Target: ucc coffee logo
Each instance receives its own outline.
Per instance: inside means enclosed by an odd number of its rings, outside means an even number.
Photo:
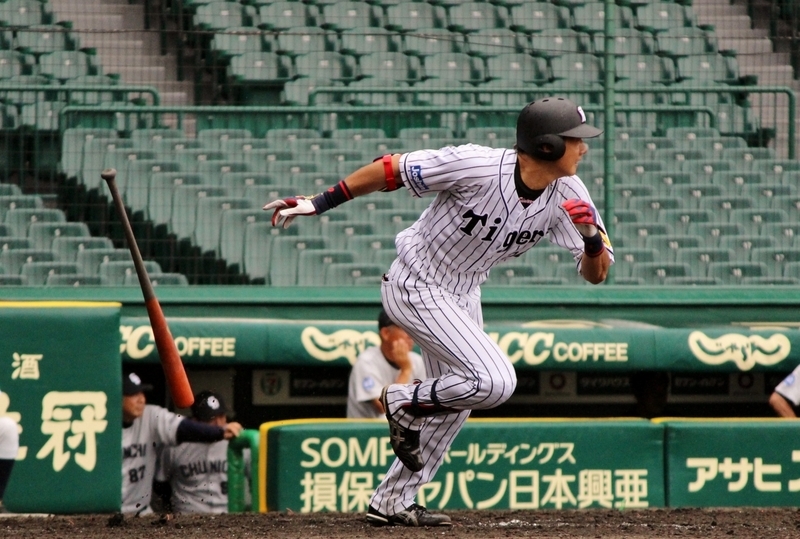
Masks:
[[[708,365],[721,365],[731,360],[741,371],[748,371],[756,365],[770,366],[779,363],[787,357],[791,350],[791,344],[788,338],[782,334],[775,334],[768,338],[757,335],[745,335],[732,333],[723,335],[717,338],[712,338],[699,331],[694,331],[689,335],[688,343],[691,350],[699,361]]]
[[[311,357],[323,361],[331,361],[342,358],[346,358],[350,364],[354,364],[359,354],[369,347],[380,345],[380,337],[373,331],[362,332],[350,329],[344,329],[336,331],[328,335],[312,325],[304,329],[301,334],[301,341],[304,348]]]

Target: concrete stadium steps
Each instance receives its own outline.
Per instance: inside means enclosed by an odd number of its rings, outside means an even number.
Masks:
[[[173,54],[160,55],[160,37],[158,31],[145,31],[144,26],[144,6],[140,4],[130,4],[125,0],[49,0],[58,21],[71,21],[73,33],[79,38],[82,46],[96,48],[97,58],[106,73],[118,73],[123,83],[151,86],[158,88],[162,105],[190,105],[194,103],[194,88],[191,82],[177,80],[177,59]]]

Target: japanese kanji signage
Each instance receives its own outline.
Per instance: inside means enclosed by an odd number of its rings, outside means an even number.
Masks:
[[[120,306],[114,303],[62,302],[0,302],[0,415],[11,417],[18,425],[20,445],[14,470],[3,500],[11,512],[60,513],[119,511],[121,491],[121,365],[118,346]]]
[[[797,438],[798,423],[794,421],[778,420],[749,421],[745,420],[699,420],[695,421],[665,421],[666,428],[669,505],[675,507],[796,506],[800,489],[800,443]]]
[[[664,506],[663,428],[645,420],[616,421],[548,421],[495,419],[490,421],[473,420],[468,422],[451,447],[434,479],[419,491],[418,503],[437,509],[508,509],[639,508]],[[333,511],[366,512],[370,495],[395,457],[389,443],[387,426],[381,422],[352,422],[288,422],[266,429],[262,425],[262,446],[269,456],[266,474],[267,496],[261,510],[278,507],[303,512]]]

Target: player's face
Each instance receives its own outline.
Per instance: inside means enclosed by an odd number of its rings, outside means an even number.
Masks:
[[[408,333],[403,329],[396,325],[392,325],[382,328],[381,335],[384,340],[391,342],[398,340],[402,340],[407,343],[409,348],[413,348],[414,342]]]
[[[565,175],[573,175],[577,174],[578,164],[583,156],[588,152],[588,146],[579,138],[564,137],[566,148],[565,154],[556,163],[562,170]]]
[[[138,393],[138,394],[127,396],[123,396],[123,404],[122,408],[123,416],[123,421],[130,422],[137,418],[142,416],[145,408],[146,400],[144,393]]]

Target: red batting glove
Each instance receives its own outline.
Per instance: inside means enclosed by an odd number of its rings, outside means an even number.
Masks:
[[[272,226],[278,226],[282,224],[284,228],[288,228],[295,217],[300,216],[316,215],[316,211],[313,204],[310,199],[299,194],[298,196],[285,198],[268,203],[262,208],[265,210],[273,209]]]
[[[587,238],[595,236],[598,230],[598,219],[596,209],[589,203],[580,199],[569,199],[561,205],[567,212],[571,220],[581,235]]]

